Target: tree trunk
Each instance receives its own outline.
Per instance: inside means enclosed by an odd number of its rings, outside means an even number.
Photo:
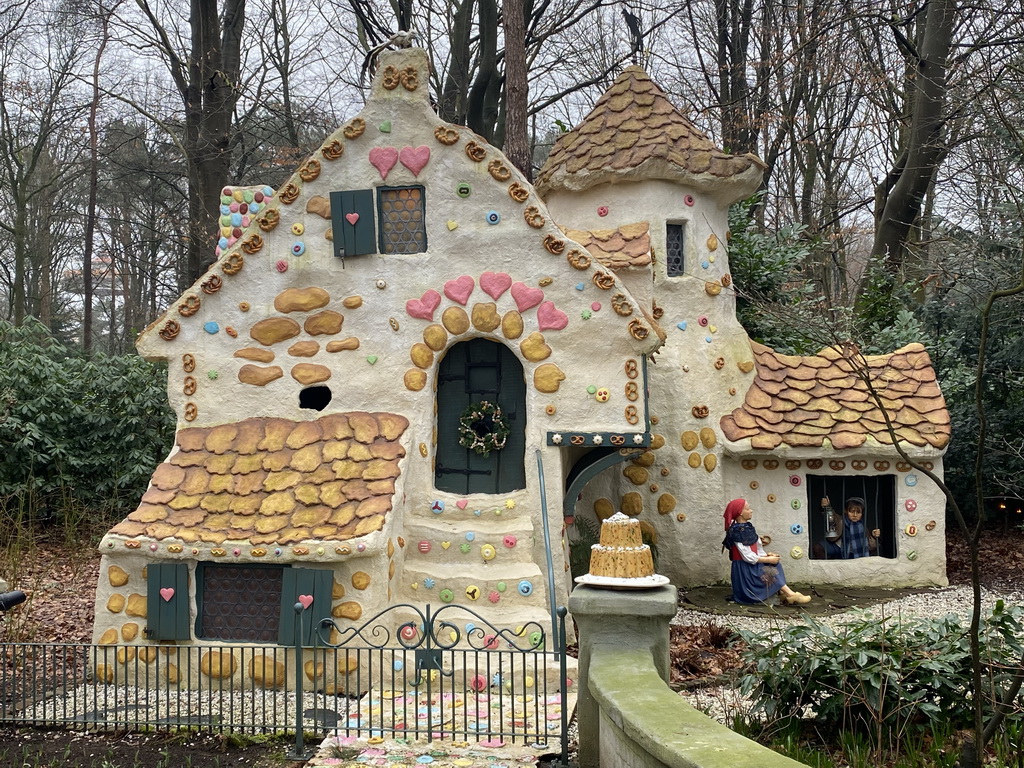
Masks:
[[[910,107],[911,115],[905,145],[894,167],[876,191],[876,229],[872,253],[885,258],[890,269],[897,272],[902,266],[912,228],[921,211],[923,201],[934,176],[947,153],[943,132],[945,117],[947,59],[950,51],[956,8],[955,0],[928,0],[924,27],[913,85],[914,91]]]
[[[506,105],[504,151],[514,165],[531,181],[533,177],[532,159],[529,145],[527,116],[528,106],[528,89],[525,39],[526,33],[523,0],[506,0],[503,4],[503,24],[505,44],[505,83]]]

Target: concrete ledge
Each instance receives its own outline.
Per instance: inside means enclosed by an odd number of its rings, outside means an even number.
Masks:
[[[657,672],[649,651],[601,645],[592,648],[589,670],[589,688],[599,707],[602,721],[615,727],[601,727],[601,766],[664,766],[670,768],[794,768],[804,765],[747,739],[701,713],[668,688]]]

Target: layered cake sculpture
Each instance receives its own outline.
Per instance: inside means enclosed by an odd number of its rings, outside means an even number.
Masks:
[[[596,586],[630,587],[637,588],[658,586],[669,582],[666,578],[655,574],[652,552],[649,546],[643,543],[640,521],[619,512],[604,520],[602,524],[599,544],[592,545],[589,574],[578,578],[576,582]]]

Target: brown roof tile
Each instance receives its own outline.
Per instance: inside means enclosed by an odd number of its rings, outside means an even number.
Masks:
[[[542,196],[558,187],[578,192],[604,182],[622,178],[665,179],[700,186],[720,187],[722,181],[736,178],[757,186],[765,164],[753,154],[737,156],[723,152],[676,109],[663,92],[640,67],[630,66],[619,76],[580,125],[559,137],[534,184]]]
[[[591,231],[570,229],[564,230],[568,238],[584,246],[591,255],[606,267],[615,270],[630,267],[643,267],[651,264],[651,242],[648,222],[644,221],[612,229],[596,230]]]
[[[253,418],[234,424],[180,430],[175,437],[179,450],[155,469],[151,483],[138,508],[109,532],[117,535],[221,544],[227,541],[247,541],[253,545],[290,544],[309,539],[337,541],[353,538],[380,529],[390,509],[405,450],[399,441],[409,424],[404,417],[387,413],[333,414],[314,421],[295,422],[277,418]]]
[[[751,342],[757,372],[742,405],[721,419],[723,433],[731,442],[749,438],[754,449],[771,449],[783,444],[795,447],[823,447],[827,438],[835,450],[861,447],[869,436],[884,444],[891,445],[893,441],[887,430],[883,414],[853,364],[838,349],[828,348],[814,356],[800,357],[780,354],[765,346]],[[901,441],[920,447],[946,448],[950,437],[950,420],[944,399],[936,383],[929,356],[921,344],[911,344],[889,355],[868,356],[861,359]]]

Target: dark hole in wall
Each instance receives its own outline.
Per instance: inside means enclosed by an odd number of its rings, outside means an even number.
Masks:
[[[299,402],[300,408],[309,409],[320,411],[324,410],[331,401],[332,397],[332,393],[329,387],[321,385],[307,387],[300,391],[299,396]]]

